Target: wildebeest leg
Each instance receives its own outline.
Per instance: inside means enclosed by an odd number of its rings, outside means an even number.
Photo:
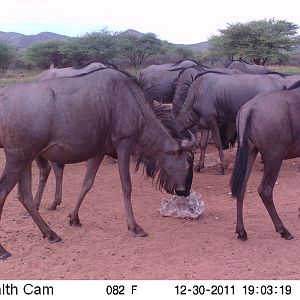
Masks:
[[[212,133],[212,137],[215,143],[216,148],[218,149],[221,165],[221,174],[224,175],[225,173],[226,164],[224,155],[222,147],[222,143],[218,126],[217,120],[215,119],[211,120],[210,120],[207,122]]]
[[[83,183],[78,199],[75,206],[72,211],[69,215],[70,219],[69,221],[70,225],[77,226],[81,226],[80,220],[78,216],[78,212],[84,198],[89,190],[92,188],[96,174],[101,163],[104,157],[104,155],[103,154],[99,154],[88,161],[87,169]]]
[[[127,219],[128,229],[133,232],[137,236],[144,237],[148,235],[143,229],[143,228],[139,226],[135,220],[132,208],[131,199],[131,194],[132,190],[130,174],[130,152],[131,142],[128,140],[122,140],[118,143],[117,148],[118,165],[124,198],[126,215]]]
[[[8,157],[6,157],[6,164],[3,172],[0,179],[0,221],[1,219],[2,213],[4,205],[6,198],[16,184],[19,180],[24,169],[26,165],[27,164],[23,163],[18,164],[13,162],[13,160]]]
[[[284,226],[280,218],[277,213],[273,200],[273,189],[281,167],[282,161],[281,157],[277,157],[272,160],[267,159],[267,157],[264,157],[264,172],[262,180],[258,190],[260,196],[272,220],[276,230],[276,232],[280,232],[281,236],[287,240],[293,239],[293,237],[290,233]]]
[[[247,163],[247,167],[245,175],[245,178],[242,186],[240,195],[236,197],[238,198],[236,199],[237,207],[237,214],[236,233],[238,234],[238,238],[244,241],[247,240],[247,234],[244,227],[243,218],[243,202],[247,184],[254,162],[258,152],[256,148],[252,148],[254,149],[249,150]]]
[[[0,180],[0,220],[1,218],[2,212],[5,201],[8,195],[16,184],[18,181],[20,186],[19,191],[20,200],[22,201],[23,197],[22,188],[23,183],[24,185],[24,179],[22,182],[21,177],[23,176],[23,172],[27,167],[27,171],[31,174],[31,164],[27,161],[21,160],[14,154],[10,155],[10,154],[7,150],[6,157],[6,162],[5,167]],[[5,249],[0,243],[0,260],[9,257],[11,254],[5,250]],[[31,194],[31,207],[38,213],[34,205],[33,200]],[[28,181],[30,193],[31,193],[31,181]]]
[[[16,184],[19,181],[23,171],[25,168],[28,162],[21,161],[18,159],[12,156],[12,158],[7,152],[6,157],[6,162],[5,167],[0,179],[0,219],[2,218],[1,217],[5,201],[8,195]],[[0,260],[4,259],[10,256],[11,255],[0,243]]]
[[[199,144],[200,152],[200,158],[198,164],[195,168],[196,173],[197,172],[201,172],[199,171],[204,168],[205,153],[208,141],[209,131],[210,130],[206,128],[202,128],[200,129],[201,133]]]
[[[42,218],[38,212],[33,201],[32,193],[31,188],[31,177],[32,179],[31,172],[31,164],[32,163],[28,164],[23,172],[19,183],[20,199],[21,202],[26,209],[29,214],[35,222],[39,228],[42,233],[44,238],[46,237],[52,242],[56,242],[61,241],[60,237],[54,232],[52,231]]]
[[[52,166],[56,181],[56,188],[54,201],[49,205],[47,209],[50,210],[56,210],[57,206],[61,204],[62,196],[62,188],[63,176],[64,166],[63,164],[59,164],[55,162],[51,162],[51,166]]]
[[[37,156],[35,160],[39,170],[39,183],[36,195],[34,199],[34,203],[37,210],[39,209],[41,200],[45,187],[47,180],[51,170],[51,166],[48,161],[41,157],[41,156]]]

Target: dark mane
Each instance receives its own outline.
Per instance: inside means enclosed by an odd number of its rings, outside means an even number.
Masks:
[[[176,67],[177,66],[184,61],[189,61],[193,62],[198,65],[199,63],[196,61],[192,59],[183,59],[178,61],[172,65],[170,66],[172,67]]]
[[[91,71],[68,77],[69,78],[79,77],[83,77],[85,76],[102,70],[111,69],[118,71],[123,74],[130,78],[140,87],[140,83],[139,83],[138,79],[129,73],[123,70],[118,69],[116,66],[110,65],[107,67],[101,67]]]
[[[173,102],[173,110],[175,115],[178,115],[185,101],[189,91],[191,85],[194,80],[194,78],[191,78],[191,81],[185,81],[182,85],[180,89],[180,93],[178,99],[177,97],[176,102],[177,103]]]
[[[242,62],[249,65],[254,65],[254,64],[246,61],[241,58],[238,60],[236,60]]]
[[[134,76],[128,72],[120,69],[117,67],[113,65],[111,65],[111,69],[112,68],[120,72],[125,75],[131,79],[140,87],[141,87],[139,80]]]
[[[180,93],[178,97],[174,103],[173,101],[173,110],[175,115],[178,115],[186,99],[190,88],[192,84],[196,79],[205,74],[211,73],[218,74],[225,74],[226,76],[226,73],[224,73],[217,71],[209,70],[205,70],[204,73],[201,65],[198,69],[197,67],[199,66],[194,66],[195,69],[199,71],[199,74],[198,74],[194,77],[191,76],[191,80],[186,80],[182,85],[180,89]],[[189,69],[193,67],[190,67],[182,71],[178,77],[182,75],[184,71]]]
[[[181,68],[181,70],[178,75],[178,78],[186,71],[190,69],[195,69],[197,71],[202,72],[206,72],[207,70],[205,66],[201,65],[195,65],[197,66],[192,66],[185,68]]]
[[[158,120],[172,137],[175,139],[179,138],[177,133],[176,130],[174,130],[173,126],[174,122],[174,118],[175,118],[172,107],[172,104],[162,104],[155,101],[152,107],[152,109],[155,115]]]
[[[64,77],[65,78],[70,78],[83,77],[87,75],[91,74],[98,71],[104,70],[108,69],[105,67],[102,67],[98,68],[94,70],[88,72],[82,73],[76,75]]]
[[[286,90],[293,90],[300,87],[300,80],[296,82],[291,86]]]
[[[183,83],[180,90],[179,101],[180,102],[183,104],[187,95],[192,82],[196,79],[191,76],[191,80],[190,81],[188,80]],[[176,80],[178,81],[185,71],[192,69],[194,69],[200,73],[205,72],[207,71],[204,66],[200,65],[196,65],[198,66],[189,66],[191,67],[184,68],[180,71]],[[180,103],[175,103],[178,104]]]
[[[229,75],[226,73],[218,71],[209,70],[202,73],[198,73],[200,74],[196,75],[193,81],[197,80],[198,78],[206,74],[210,74],[208,73],[214,74]]]
[[[166,182],[162,179],[166,177],[164,177],[162,171],[158,162],[152,158],[146,155],[140,150],[134,154],[135,160],[136,158],[136,163],[135,170],[138,171],[141,164],[143,165],[143,171],[146,176],[151,178],[154,180],[157,174],[158,174],[156,182],[157,185],[160,190],[165,187]],[[173,127],[174,116],[171,105],[166,104],[154,103],[153,107],[153,111],[156,117],[161,124],[175,140],[180,141],[185,137],[179,135]]]
[[[90,61],[86,63],[78,65],[72,66],[72,68],[77,70],[82,69],[88,66],[93,63],[100,63],[104,65],[108,68],[108,67],[112,67],[115,68],[115,66],[113,66],[113,65],[109,63],[96,60],[92,61]]]
[[[290,75],[286,74],[274,71],[270,71],[265,74],[267,75],[272,75],[273,74],[278,75],[282,77],[286,77]]]

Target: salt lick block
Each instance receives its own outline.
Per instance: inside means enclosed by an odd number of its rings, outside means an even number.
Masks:
[[[201,196],[196,194],[195,192],[191,192],[188,197],[178,196],[173,196],[169,199],[163,198],[160,204],[160,214],[163,216],[168,216],[181,218],[192,219],[197,219],[204,211],[204,203],[201,199]]]

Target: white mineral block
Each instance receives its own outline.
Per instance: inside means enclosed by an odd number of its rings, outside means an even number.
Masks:
[[[188,197],[178,196],[173,196],[169,199],[163,198],[160,205],[160,214],[163,216],[169,216],[181,218],[194,219],[198,218],[204,211],[204,203],[201,199],[201,196],[196,194],[195,192],[191,192]]]

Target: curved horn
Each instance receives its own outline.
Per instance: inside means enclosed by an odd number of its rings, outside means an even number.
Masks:
[[[191,131],[187,130],[190,135],[191,139],[189,142],[189,140],[185,139],[181,141],[181,145],[180,145],[182,150],[192,150],[193,146],[194,147],[196,143],[196,139],[194,135]]]

